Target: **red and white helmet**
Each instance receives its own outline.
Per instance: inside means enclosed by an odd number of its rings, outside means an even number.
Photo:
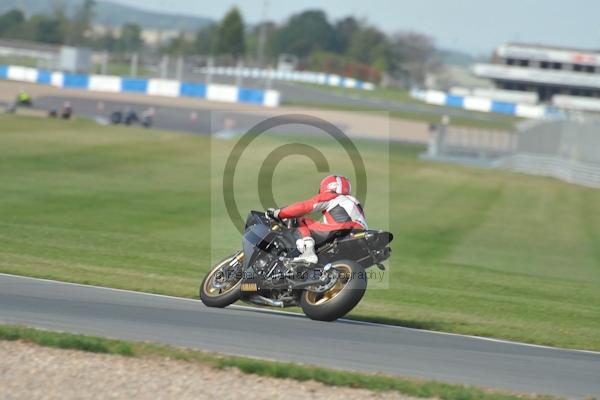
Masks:
[[[346,195],[349,195],[351,192],[351,185],[349,179],[343,176],[331,175],[326,177],[321,181],[320,185],[319,194],[330,192]]]

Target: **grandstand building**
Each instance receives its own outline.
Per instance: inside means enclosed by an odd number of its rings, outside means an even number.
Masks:
[[[600,52],[538,45],[516,44],[506,44],[497,48],[490,63],[481,63],[473,65],[473,71],[476,76],[491,79],[498,90],[534,93],[540,102],[549,103],[560,108],[574,108],[592,111],[600,111]]]

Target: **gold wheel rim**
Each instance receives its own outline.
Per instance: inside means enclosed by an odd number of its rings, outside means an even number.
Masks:
[[[230,257],[222,261],[218,264],[210,271],[208,276],[205,282],[203,287],[204,293],[211,297],[219,297],[227,294],[235,289],[241,282],[242,278],[241,274],[238,280],[228,285],[224,288],[220,287],[216,287],[212,284],[215,278],[218,273],[224,273],[220,270],[225,266],[228,265],[233,259],[237,257],[239,263],[243,258],[243,254],[238,254],[238,255]]]
[[[334,267],[339,273],[339,276],[335,285],[326,291],[322,293],[312,292],[308,290],[304,292],[305,298],[309,304],[318,306],[323,304],[335,298],[338,294],[342,292],[349,282],[351,277],[352,270],[349,265],[343,264],[339,264]]]

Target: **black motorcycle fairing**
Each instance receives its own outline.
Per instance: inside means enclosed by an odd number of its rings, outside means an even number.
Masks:
[[[362,232],[354,233],[338,238],[319,247],[317,254],[319,257],[319,261],[323,264],[339,259],[342,254],[344,258],[356,260],[365,269],[382,262],[389,258],[390,252],[390,248],[386,246],[393,240],[393,235],[385,231],[368,230]]]
[[[255,224],[249,226],[246,230],[243,237],[243,246],[244,256],[243,269],[244,271],[248,270],[249,266],[253,264],[260,252],[268,252],[273,241],[277,234],[277,233],[271,230],[268,226],[260,224]]]
[[[385,231],[380,231],[368,230],[367,233],[367,239],[369,242],[371,247],[382,247],[386,246],[391,243],[394,237],[392,233]]]
[[[244,283],[257,284],[253,288],[257,291],[286,287],[300,289],[314,280],[311,274],[311,266],[307,265],[288,264],[290,259],[300,254],[295,246],[294,231],[294,220],[288,220],[287,223],[270,218],[263,212],[251,211],[246,220],[246,227],[243,237],[243,245],[244,259],[243,263]],[[324,268],[326,264],[342,259],[352,259],[365,269],[380,264],[390,256],[390,248],[386,246],[393,238],[391,233],[383,231],[368,230],[362,231],[340,232],[340,236],[335,236],[320,244],[316,250],[319,260],[318,264],[312,266],[315,270]]]
[[[382,262],[389,258],[390,250],[388,244],[393,240],[393,236],[390,232],[375,230],[368,230],[359,232],[340,232],[340,235],[334,235],[325,241],[318,243],[316,251],[321,265],[334,261],[341,256],[355,260],[365,268]],[[246,231],[244,237],[244,252],[246,256],[244,262],[244,270],[256,260],[256,250],[269,251],[268,247],[275,238],[280,238],[287,249],[288,256],[294,257],[300,254],[294,245],[295,239],[292,227],[296,225],[295,219],[288,221],[288,228],[269,218],[264,212],[256,211],[251,211],[246,220]],[[277,224],[279,229],[272,230]]]
[[[248,244],[259,248],[264,251],[268,251],[270,245],[273,240],[278,234],[272,230],[268,227],[264,225],[257,225],[252,225],[252,226],[246,230],[243,238],[244,242]]]
[[[212,306],[223,307],[238,299],[255,304],[283,307],[301,305],[306,314],[313,319],[329,321],[338,318],[346,313],[356,305],[366,290],[366,276],[363,270],[374,265],[384,268],[381,263],[389,257],[390,251],[388,245],[393,238],[392,233],[381,231],[360,231],[342,232],[329,238],[317,247],[318,263],[314,264],[294,259],[299,253],[295,245],[295,219],[280,220],[269,216],[263,212],[253,211],[247,216],[245,230],[242,239],[242,251],[232,256],[233,262],[229,264],[242,272],[241,280],[236,274],[236,282],[239,292],[234,300],[227,299]],[[308,297],[332,289],[339,281],[344,286],[352,284],[351,290],[342,292],[332,297],[323,305]],[[339,270],[351,271],[351,274],[340,275]],[[355,276],[354,280],[344,280],[342,277]],[[204,280],[200,290],[203,297]],[[218,264],[215,268],[221,268]]]
[[[288,253],[293,253],[296,251],[295,242],[297,238],[294,235],[293,229],[290,229],[289,223],[294,222],[290,220],[288,224],[284,224],[280,221],[275,221],[266,216],[264,212],[256,211],[251,211],[246,219],[245,230],[254,225],[262,225],[270,227],[272,231],[274,227],[277,226],[274,231],[281,240],[282,244],[286,246]]]

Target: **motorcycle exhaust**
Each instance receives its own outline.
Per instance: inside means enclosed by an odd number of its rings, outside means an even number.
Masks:
[[[248,299],[249,302],[260,305],[266,305],[275,307],[279,307],[283,308],[284,306],[284,302],[280,300],[275,300],[259,295],[254,295],[249,298]]]

